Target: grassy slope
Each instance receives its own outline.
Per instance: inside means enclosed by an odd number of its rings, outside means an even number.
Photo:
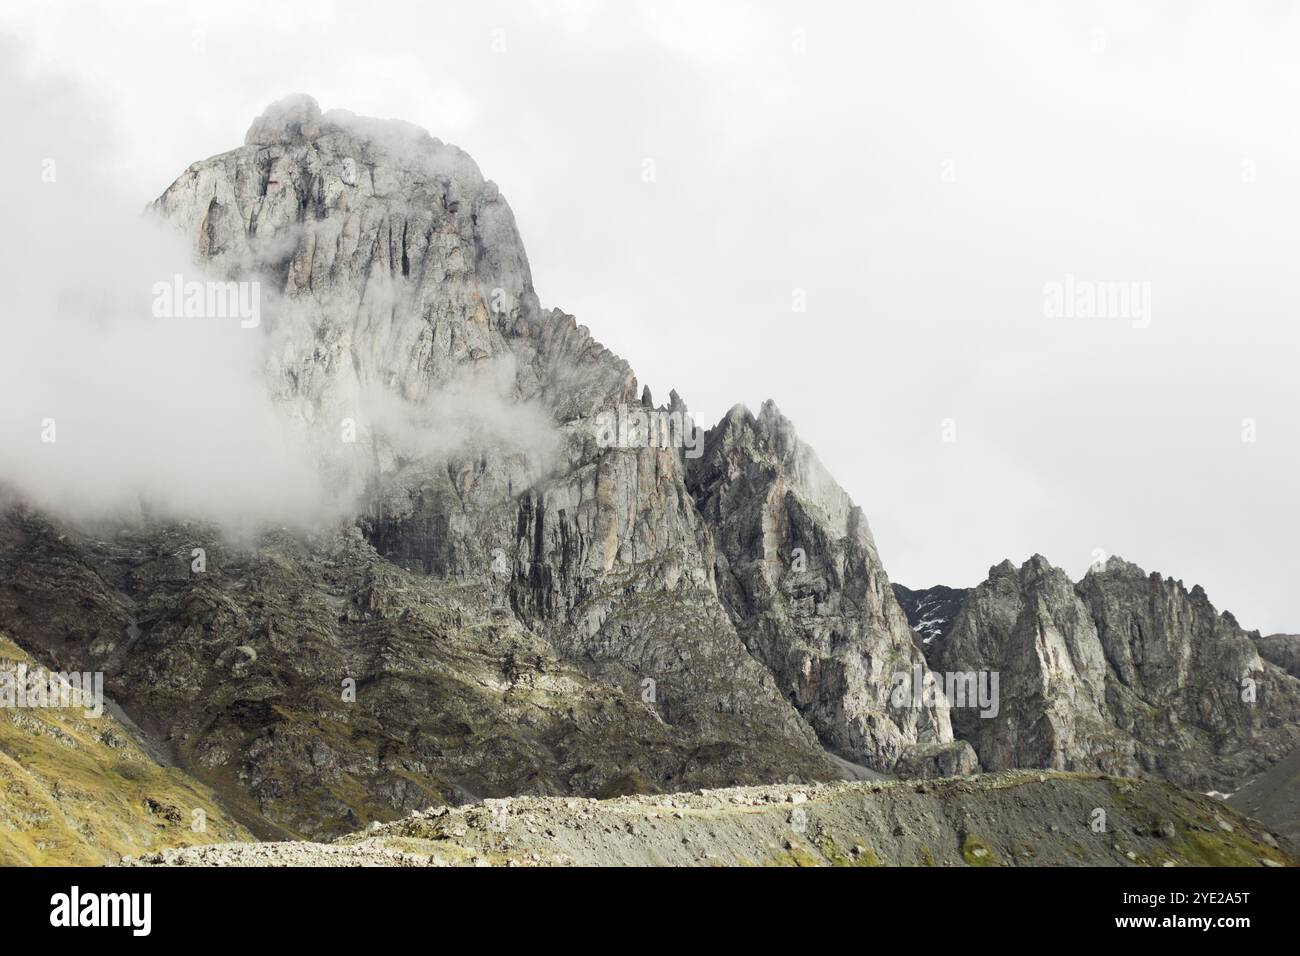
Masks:
[[[176,769],[162,767],[147,754],[109,714],[87,720],[81,709],[49,710],[0,708],[0,865],[96,865],[132,855],[168,847],[250,839],[250,835],[215,805],[211,793]],[[32,659],[5,637],[0,636],[0,667],[11,669]],[[207,815],[205,833],[192,830],[195,808]]]

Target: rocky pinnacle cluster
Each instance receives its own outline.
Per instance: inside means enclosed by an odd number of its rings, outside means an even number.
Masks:
[[[321,110],[309,96],[276,102],[252,124],[242,146],[192,165],[152,204],[151,213],[185,239],[207,275],[263,289],[259,323],[230,333],[262,336],[267,394],[311,455],[332,497],[330,519],[312,532],[270,528],[245,541],[183,519],[78,529],[12,501],[0,515],[0,630],[53,668],[104,673],[108,695],[168,759],[213,790],[256,835],[326,838],[428,806],[518,795],[599,797],[867,776],[939,777],[1020,767],[1155,776],[1198,788],[1223,787],[1262,768],[1297,743],[1300,686],[1202,593],[1115,560],[1076,583],[1037,556],[1018,569],[1005,561],[972,593],[954,592],[919,640],[889,581],[865,516],[770,401],[756,415],[738,405],[711,429],[696,430],[678,393],[658,406],[630,368],[567,314],[540,304],[510,206],[467,154],[408,124]],[[1000,676],[998,707],[954,706],[932,673]],[[896,693],[899,675],[921,675],[914,693]],[[207,556],[200,573],[188,561],[196,546]]]

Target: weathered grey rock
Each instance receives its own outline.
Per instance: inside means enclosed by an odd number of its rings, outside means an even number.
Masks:
[[[245,145],[265,146],[280,145],[300,143],[320,135],[321,112],[316,101],[310,96],[299,94],[284,98],[271,106],[250,127],[245,138]]]
[[[628,366],[598,347],[567,317],[539,310],[521,240],[506,202],[466,154],[403,122],[365,119],[339,110],[322,115],[311,97],[296,96],[275,104],[250,127],[245,146],[191,166],[154,204],[154,210],[181,230],[209,269],[221,276],[262,282],[267,383],[289,417],[308,434],[345,507],[382,477],[395,478],[412,462],[453,453],[496,452],[495,473],[520,487],[535,479],[555,443],[547,414],[511,421],[513,406],[540,399],[544,388],[565,419],[635,387]],[[343,421],[356,423],[356,443],[342,439]]]
[[[1095,620],[1108,663],[1107,703],[1112,722],[1142,743],[1143,770],[1201,789],[1233,789],[1233,782],[1279,758],[1300,742],[1300,682],[1262,659],[1255,644],[1229,612],[1218,613],[1199,584],[1188,591],[1181,582],[1145,571],[1128,562],[1112,557],[1101,571],[1091,570],[1077,587]]]
[[[1004,561],[968,598],[949,636],[942,659],[947,671],[994,670],[1000,674],[1001,704],[998,716],[988,720],[966,710],[952,710],[955,735],[972,742],[986,770],[1033,766],[1156,775],[1203,790],[1227,789],[1292,749],[1300,739],[1300,682],[1262,660],[1251,640],[1230,615],[1217,613],[1199,586],[1187,591],[1180,582],[1147,573],[1117,557],[1073,586],[1063,572],[1036,556],[1019,569]]]
[[[409,125],[316,111],[311,102],[295,98],[273,107],[253,125],[246,146],[193,167],[158,200],[157,209],[193,238],[197,249],[216,269],[261,275],[284,295],[276,310],[269,370],[273,391],[313,433],[323,462],[360,499],[366,536],[384,557],[415,571],[479,585],[576,660],[639,697],[653,685],[652,700],[664,720],[688,724],[759,723],[818,763],[816,741],[739,642],[714,593],[710,537],[685,490],[681,449],[598,446],[595,414],[650,401],[626,363],[600,346],[569,316],[539,309],[524,250],[505,200],[464,153]],[[356,446],[340,448],[336,428],[345,417],[360,425]],[[462,440],[428,448],[419,441],[448,430]]]
[[[776,675],[778,686],[834,753],[877,770],[890,770],[914,747],[951,745],[952,738],[945,699],[916,702],[910,697],[899,707],[888,696],[896,675],[928,674],[882,566],[864,514],[837,485],[772,402],[766,402],[757,418],[739,405],[707,434],[704,454],[690,463],[689,486],[715,537],[718,590],[748,649]],[[970,765],[954,754],[948,765],[954,768]]]
[[[989,579],[971,592],[947,639],[940,668],[945,672],[997,672],[1000,698],[996,717],[986,717],[975,707],[954,708],[951,712],[955,735],[972,743],[985,769],[994,770],[1022,767],[1077,769],[1086,766],[1122,773],[1135,768],[1129,748],[1112,734],[1105,721],[1105,661],[1091,616],[1065,573],[1037,555],[1018,569],[1007,561],[991,569]]]
[[[1275,634],[1261,637],[1256,635],[1255,640],[1258,651],[1263,658],[1284,670],[1293,677],[1300,678],[1300,635],[1292,634]]]
[[[308,539],[275,533],[225,555],[211,528],[155,526],[96,534],[74,533],[20,509],[0,529],[0,618],[24,644],[102,670],[136,721],[170,742],[191,772],[222,784],[264,832],[330,834],[425,803],[529,792],[602,794],[840,775],[813,731],[740,639],[716,592],[713,537],[686,488],[682,448],[602,444],[596,416],[626,407],[654,412],[630,368],[563,312],[541,309],[509,206],[466,154],[406,124],[320,110],[309,97],[292,97],[254,121],[243,146],[191,166],[154,204],[154,211],[183,234],[210,273],[263,285],[263,323],[253,334],[264,337],[268,389],[312,451],[344,517],[355,516],[364,539],[344,525]],[[210,574],[191,576],[173,556],[200,542],[209,546]],[[356,679],[360,709],[339,699],[343,678]],[[686,413],[675,392],[665,412]]]
[[[907,749],[892,770],[899,778],[937,778],[972,775],[980,770],[980,764],[976,752],[967,741],[959,740],[947,743],[920,744]]]
[[[346,477],[344,486],[363,494],[366,534],[382,555],[410,569],[483,585],[566,651],[637,695],[652,680],[660,714],[670,721],[758,720],[812,751],[814,741],[743,649],[715,598],[709,536],[684,489],[681,452],[671,448],[598,448],[593,417],[599,410],[650,403],[627,364],[597,344],[570,316],[539,309],[524,251],[507,203],[466,154],[409,125],[318,110],[309,98],[296,97],[273,106],[251,129],[245,147],[194,166],[158,200],[157,209],[195,239],[196,247],[216,268],[259,273],[281,290],[270,373],[275,393],[315,430],[323,461]],[[464,442],[423,450],[407,433],[422,438],[450,421]],[[334,434],[345,416],[361,425],[357,448],[341,455]]]

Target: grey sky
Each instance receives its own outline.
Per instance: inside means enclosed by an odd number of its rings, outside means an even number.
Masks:
[[[123,194],[148,202],[191,162],[235,146],[265,104],[291,91],[311,92],[324,107],[407,119],[466,149],[514,207],[543,304],[565,308],[628,360],[661,401],[676,386],[702,423],[715,420],[732,404],[773,398],[869,516],[890,578],[911,585],[974,585],[996,561],[1040,553],[1079,576],[1098,548],[1203,587],[1248,628],[1300,631],[1300,518],[1293,501],[1300,451],[1295,378],[1297,296],[1289,276],[1300,250],[1300,130],[1293,118],[1300,87],[1300,20],[1291,3],[864,4],[742,3],[160,4],[130,11],[8,2],[0,22],[28,50],[30,70],[73,79],[100,105],[105,148],[92,158]],[[1125,318],[1048,318],[1044,284],[1075,280],[1150,283],[1150,326]],[[1253,419],[1256,441],[1243,441],[1243,419]],[[956,441],[944,442],[943,420],[953,419]]]

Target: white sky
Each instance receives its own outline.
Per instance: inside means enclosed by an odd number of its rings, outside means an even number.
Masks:
[[[767,3],[176,3],[95,6],[6,0],[0,30],[17,38],[34,73],[67,76],[98,102],[108,139],[93,160],[143,206],[192,162],[238,145],[254,115],[287,92],[309,92],[325,107],[404,118],[469,151],[514,207],[543,304],[569,310],[633,366],[661,402],[675,386],[704,424],[735,404],[774,399],[870,518],[890,578],[912,586],[977,584],[991,564],[1040,552],[1078,577],[1099,549],[1203,587],[1249,629],[1300,631],[1300,513],[1295,504],[1300,442],[1295,378],[1300,147],[1300,9],[1289,3]],[[1153,321],[1045,318],[1043,285],[1066,277],[1151,283]],[[957,441],[941,441],[943,419],[955,419]],[[807,312],[792,312],[793,289],[805,290]],[[1245,418],[1256,421],[1257,441],[1241,441]],[[656,182],[643,182],[644,160],[654,160]]]

